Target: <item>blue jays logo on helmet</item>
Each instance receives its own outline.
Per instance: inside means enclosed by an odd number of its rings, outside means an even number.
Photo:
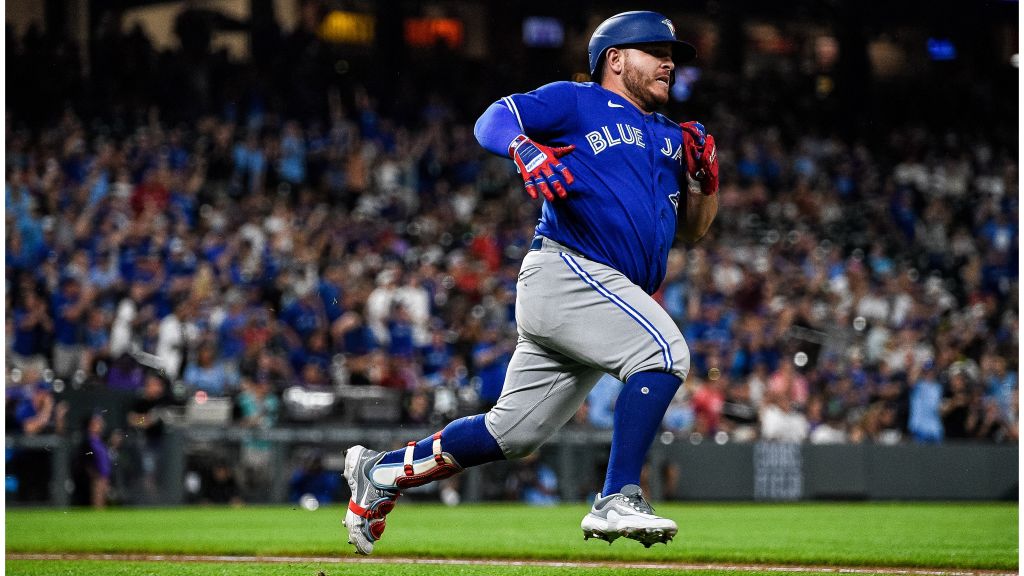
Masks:
[[[674,26],[670,19],[659,13],[647,11],[631,11],[618,14],[607,19],[596,28],[589,42],[588,52],[591,77],[597,72],[606,51],[612,47],[633,44],[668,42],[673,45],[673,60],[680,64],[696,58],[696,50],[692,45],[676,39]]]

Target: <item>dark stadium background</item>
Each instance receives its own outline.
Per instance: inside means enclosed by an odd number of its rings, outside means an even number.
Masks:
[[[555,80],[586,80],[586,43],[598,22],[624,9],[661,10],[698,49],[699,60],[678,70],[668,117],[703,120],[720,143],[723,207],[708,239],[688,253],[679,251],[659,298],[682,326],[695,358],[687,391],[670,410],[647,483],[663,498],[997,498],[1016,493],[1018,334],[1018,3],[1002,1],[582,2],[167,1],[11,1],[6,3],[6,282],[7,502],[115,504],[343,499],[339,450],[355,440],[397,444],[438,428],[450,417],[485,408],[514,336],[511,287],[538,208],[523,193],[510,162],[487,157],[472,138],[472,123],[492,100]],[[599,478],[615,384],[607,381],[559,439],[525,462],[487,467],[423,499],[513,499],[539,503],[585,498]],[[172,315],[183,338],[171,340],[179,361],[165,366],[160,329]],[[970,445],[974,468],[943,466]],[[733,471],[734,485],[705,470],[714,464]],[[865,480],[867,461],[886,473]],[[151,399],[141,396],[146,379],[158,390]]]

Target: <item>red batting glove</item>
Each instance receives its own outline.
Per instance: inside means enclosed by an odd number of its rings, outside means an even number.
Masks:
[[[683,131],[684,151],[688,176],[699,184],[700,192],[705,195],[710,196],[715,195],[719,188],[719,169],[717,153],[714,137],[708,134],[704,126],[698,122],[687,122],[680,125]]]
[[[535,142],[524,135],[519,135],[509,146],[509,154],[516,164],[518,170],[524,181],[527,193],[534,199],[538,198],[538,189],[548,201],[555,201],[555,193],[560,198],[567,198],[566,186],[573,183],[574,179],[570,171],[561,163],[557,159],[575,150],[575,145],[553,148]]]

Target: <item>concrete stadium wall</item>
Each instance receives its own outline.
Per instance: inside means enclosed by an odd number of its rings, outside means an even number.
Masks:
[[[758,443],[745,445],[654,446],[651,462],[674,463],[679,467],[679,483],[670,491],[676,498],[706,500],[987,500],[1018,499],[1018,447],[981,444],[948,444],[936,446],[910,445],[793,445]]]
[[[765,443],[718,445],[712,442],[693,444],[666,437],[667,443],[658,440],[651,449],[646,477],[652,499],[757,501],[840,500],[1017,500],[1019,482],[1018,445],[966,444],[922,445],[808,445]],[[272,503],[287,500],[287,481],[294,468],[298,448],[314,446],[332,456],[328,468],[340,468],[342,449],[356,443],[379,447],[398,447],[410,438],[428,436],[432,430],[406,429],[369,430],[356,428],[247,430],[191,427],[174,429],[165,440],[161,456],[160,501],[147,503],[180,504],[187,500],[183,486],[188,454],[216,447],[230,450],[253,440],[265,441],[272,449],[269,467],[274,472],[264,499]],[[558,473],[560,498],[566,502],[585,499],[601,486],[611,433],[569,429],[564,430],[540,450],[540,459]],[[74,443],[62,437],[6,437],[7,449],[46,451],[52,459],[49,504],[60,506],[68,505],[69,460]],[[501,476],[505,462],[467,470],[462,483],[464,501],[482,500],[491,476]],[[8,496],[8,504],[18,505]]]

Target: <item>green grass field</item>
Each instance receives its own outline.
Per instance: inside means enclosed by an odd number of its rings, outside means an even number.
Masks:
[[[218,576],[315,575],[334,576],[344,574],[363,576],[533,576],[541,575],[562,576],[635,576],[638,570],[631,568],[610,569],[509,567],[503,569],[492,566],[432,566],[419,564],[398,566],[377,564],[361,565],[357,568],[346,566],[323,566],[312,563],[297,563],[289,565],[272,565],[252,563],[226,564],[199,562],[123,562],[91,561],[87,560],[74,562],[7,561],[7,574],[21,576],[151,576],[171,574],[175,576]],[[734,571],[697,570],[686,572],[687,576],[738,576]],[[741,576],[780,576],[777,572],[756,572],[743,572]],[[820,574],[813,572],[787,572],[786,575],[795,576]],[[661,576],[671,571],[650,571],[652,576]]]
[[[387,532],[373,557],[483,558],[670,563],[715,563],[987,569],[1018,570],[1018,506],[1012,503],[898,504],[661,504],[657,512],[677,520],[681,530],[674,543],[647,548],[622,538],[612,545],[594,540],[584,542],[578,526],[585,504],[533,509],[517,505],[467,505],[454,508],[404,502],[389,517]],[[9,510],[6,514],[6,549],[8,553],[123,553],[351,557],[341,525],[342,508],[337,505],[312,512],[296,507],[277,507],[92,510]],[[249,564],[116,563],[88,561],[7,560],[8,574],[225,574],[341,574],[413,574],[412,566],[380,564],[330,566]],[[415,566],[416,576],[467,574],[625,574],[637,571],[608,568],[577,569],[522,566]]]

